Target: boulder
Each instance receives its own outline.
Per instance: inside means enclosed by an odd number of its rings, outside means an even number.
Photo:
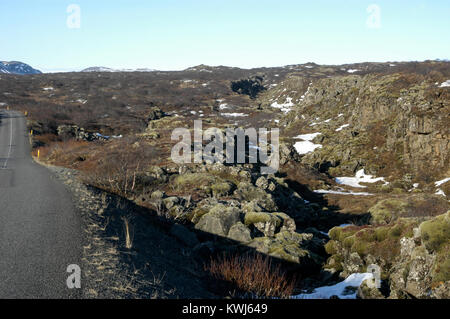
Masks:
[[[160,119],[164,117],[165,115],[165,114],[161,109],[157,107],[152,107],[154,108],[151,108],[147,117],[148,122]]]
[[[245,214],[245,218],[244,220],[246,226],[253,226],[257,230],[267,237],[273,237],[278,230],[279,230],[282,223],[282,219],[276,215],[271,213],[261,212],[250,212]]]
[[[171,209],[171,208],[180,203],[180,199],[177,197],[170,197],[163,199],[163,201],[164,205],[167,210]]]
[[[263,190],[266,190],[268,188],[269,184],[268,179],[263,176],[262,176],[258,178],[255,183],[255,186]]]
[[[366,279],[360,286],[357,291],[357,298],[360,299],[386,299],[383,295],[379,289],[368,283]]]
[[[252,239],[250,231],[251,230],[242,223],[243,222],[238,222],[231,227],[228,234],[228,238],[239,242],[246,243],[250,242]]]
[[[241,213],[239,209],[235,208],[228,208],[221,204],[214,207],[207,213],[203,215],[195,226],[196,229],[209,233],[220,236],[227,237],[230,229],[233,225],[239,222]]]
[[[288,215],[284,213],[280,212],[275,212],[277,213],[272,213],[276,216],[279,217],[282,221],[280,232],[281,231],[295,232],[296,230],[296,225],[295,220]]]

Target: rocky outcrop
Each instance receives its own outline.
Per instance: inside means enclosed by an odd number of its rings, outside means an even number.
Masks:
[[[387,225],[375,227],[362,226],[364,227],[353,226],[342,228],[333,228],[330,232],[330,240],[325,247],[330,256],[326,267],[332,271],[338,271],[345,277],[352,273],[366,271],[369,265],[376,264],[381,268],[381,278],[388,283],[390,292],[389,298],[450,298],[450,266],[448,256],[448,252],[450,248],[450,212],[422,222],[417,218],[401,219]],[[361,295],[367,297],[375,294],[362,287]]]
[[[304,83],[294,76],[289,78],[271,94],[264,95],[264,99],[275,98],[281,94],[289,97],[298,102],[296,108],[281,121],[291,128],[302,127],[322,133],[320,143],[323,147],[302,157],[302,162],[336,176],[349,176],[340,174],[350,174],[363,167],[371,174],[379,173],[400,175],[406,167],[417,181],[441,175],[449,165],[450,121],[447,115],[450,111],[450,89],[437,87],[435,82],[443,79],[422,76],[417,74],[401,74],[373,75],[361,76],[354,75],[313,80],[306,89]]]
[[[88,141],[105,141],[110,139],[110,137],[97,133],[88,132],[83,128],[81,128],[76,125],[62,125],[58,126],[57,131],[58,136],[64,139],[72,139]]]

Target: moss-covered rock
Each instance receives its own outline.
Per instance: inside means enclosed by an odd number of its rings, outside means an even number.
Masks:
[[[250,229],[240,222],[238,222],[231,227],[228,234],[228,238],[239,242],[246,243],[250,242],[252,239]]]
[[[211,191],[213,196],[217,198],[227,196],[231,194],[234,187],[234,186],[232,183],[225,181],[217,183],[216,183],[210,186]]]
[[[276,213],[271,213],[278,217],[282,220],[281,227],[280,231],[287,231],[292,233],[296,231],[296,225],[295,220],[288,215],[284,213],[280,212],[274,212]]]
[[[313,238],[312,234],[302,234],[283,231],[272,238],[266,237],[259,237],[254,239],[249,245],[250,247],[254,247],[257,251],[289,262],[295,263],[308,268],[313,267],[318,267],[323,262],[323,258],[318,254],[306,247]]]
[[[246,226],[253,226],[258,230],[265,236],[269,237],[273,237],[278,229],[282,226],[283,221],[280,217],[276,215],[271,213],[261,212],[250,212],[245,214],[244,222]]]
[[[196,229],[209,233],[220,236],[226,237],[228,234],[231,227],[235,224],[241,221],[241,213],[239,209],[232,207],[226,207],[222,204],[218,204],[212,208],[209,212],[203,215],[195,226]]]
[[[329,231],[330,240],[325,246],[326,252],[331,255],[327,263],[326,268],[342,269],[345,276],[355,272],[356,257],[355,252],[361,258],[360,266],[358,272],[364,270],[366,266],[376,261],[383,270],[383,276],[387,277],[392,266],[396,258],[400,252],[400,239],[403,237],[413,238],[413,228],[417,226],[418,222],[412,219],[400,219],[394,224],[379,226],[361,226],[335,227]]]
[[[256,203],[266,211],[271,212],[278,211],[277,206],[272,195],[257,187],[248,182],[241,182],[238,186],[234,193],[235,197],[242,201],[250,202],[253,201]]]

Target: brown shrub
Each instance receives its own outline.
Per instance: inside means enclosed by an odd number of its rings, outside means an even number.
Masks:
[[[214,278],[227,281],[236,289],[241,292],[249,294],[255,297],[274,297],[287,298],[293,295],[293,290],[295,286],[295,279],[288,278],[287,274],[283,271],[280,265],[274,266],[270,257],[264,257],[259,254],[254,255],[246,254],[242,255],[223,256],[217,259],[211,259],[210,264],[205,266],[205,270],[209,271]]]

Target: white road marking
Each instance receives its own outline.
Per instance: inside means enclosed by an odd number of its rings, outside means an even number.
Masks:
[[[2,169],[6,169],[9,159],[11,155],[12,148],[13,132],[13,123],[12,118],[8,118],[10,119],[10,141],[8,154],[6,158],[3,166]]]

